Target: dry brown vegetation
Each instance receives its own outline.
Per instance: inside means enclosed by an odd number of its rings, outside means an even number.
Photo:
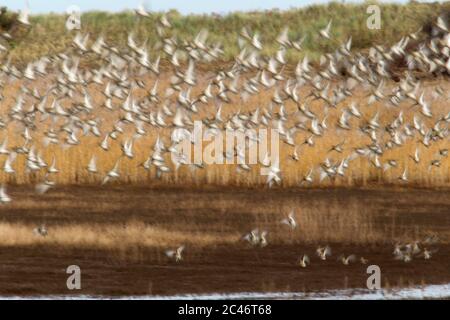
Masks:
[[[78,294],[126,295],[135,294],[167,294],[254,291],[307,291],[337,288],[364,287],[367,279],[366,265],[356,263],[345,267],[335,259],[342,253],[362,256],[382,268],[383,288],[448,282],[450,227],[450,204],[447,192],[416,189],[366,190],[335,189],[331,190],[268,190],[219,188],[190,189],[127,187],[122,186],[94,187],[61,187],[41,196],[35,195],[31,187],[10,187],[11,196],[22,199],[0,208],[0,259],[2,266],[0,277],[0,294],[48,294],[55,293],[74,294],[65,287],[67,276],[65,269],[68,265],[77,264],[82,268],[82,289]],[[407,264],[394,259],[392,254],[394,242],[420,240],[431,234],[439,236],[438,251],[429,261],[418,258]],[[239,237],[254,228],[268,231],[268,245],[263,248],[251,246]],[[186,246],[183,261],[177,264],[167,258],[163,251],[182,244]],[[314,256],[317,246],[326,244],[332,247],[332,256],[325,263]],[[292,231],[280,222],[292,208],[296,213],[298,228]],[[302,254],[308,254],[312,261],[311,268],[302,269],[295,263]],[[42,223],[46,224],[49,233],[46,238],[33,235],[32,228]]]
[[[320,121],[325,120],[328,127],[323,136],[314,138],[315,144],[312,148],[301,143],[312,133],[300,129],[294,137],[300,159],[297,163],[289,157],[295,148],[280,141],[280,153],[283,187],[298,186],[309,170],[314,168],[314,181],[310,186],[362,186],[374,184],[406,184],[398,179],[406,167],[408,173],[409,185],[428,187],[448,187],[450,183],[450,157],[443,157],[438,154],[440,149],[449,149],[448,137],[434,142],[429,148],[420,143],[422,137],[416,132],[413,137],[408,137],[403,145],[390,150],[386,149],[380,160],[382,164],[393,159],[397,161],[398,167],[387,170],[376,168],[371,160],[365,157],[360,157],[351,162],[345,176],[330,180],[319,181],[319,167],[321,162],[328,158],[336,162],[349,156],[358,147],[364,147],[372,143],[367,135],[358,134],[358,127],[367,122],[378,112],[381,125],[386,126],[394,121],[402,111],[405,123],[412,123],[415,108],[408,102],[403,103],[398,107],[389,106],[385,101],[367,105],[367,91],[362,88],[355,95],[324,114],[323,101],[311,102],[308,107],[319,116]],[[114,111],[110,111],[101,106],[106,101],[98,85],[91,85],[90,91],[95,109],[91,113],[83,115],[83,119],[100,119],[101,137],[94,137],[91,133],[84,137],[80,129],[78,136],[80,142],[77,146],[61,145],[43,145],[42,140],[43,135],[50,127],[50,118],[38,120],[38,125],[31,133],[34,139],[27,147],[34,146],[36,150],[49,165],[55,156],[57,168],[61,171],[50,177],[59,184],[99,184],[121,155],[121,144],[134,135],[134,124],[124,125],[125,132],[116,140],[110,139],[110,150],[106,152],[99,147],[106,133],[112,129],[115,120],[124,115],[119,106],[123,103],[113,99]],[[170,146],[171,118],[166,116],[167,128],[156,128],[148,125],[144,127],[149,134],[134,140],[134,159],[121,158],[119,183],[187,185],[200,185],[207,184],[216,185],[241,186],[264,185],[267,177],[260,175],[260,165],[253,165],[251,171],[237,171],[237,165],[206,165],[204,169],[182,166],[177,172],[171,171],[157,180],[154,167],[147,171],[141,165],[151,153],[157,136],[162,138],[166,146]],[[232,96],[233,102],[222,107],[222,118],[226,119],[238,111],[246,114],[269,104],[274,90],[266,90],[244,102],[237,96]],[[426,99],[432,104],[433,118],[420,117],[426,126],[430,127],[441,117],[449,113],[448,100],[444,97],[432,98],[433,92],[438,84],[447,91],[449,87],[446,81],[433,80],[425,82]],[[19,155],[13,166],[16,170],[15,174],[0,173],[0,181],[16,184],[26,184],[40,182],[45,174],[45,170],[31,174],[25,169],[26,158]],[[353,102],[359,103],[363,118],[350,120],[353,129],[349,131],[339,129],[336,124],[343,110]],[[21,81],[16,81],[9,84],[4,93],[2,117],[6,118],[9,111],[16,103],[16,99],[20,93]],[[10,125],[7,132],[3,131],[0,140],[7,138],[9,148],[21,147],[24,143],[22,125]],[[200,113],[192,115],[192,120],[213,118],[217,110],[214,106],[201,106]],[[137,100],[144,97],[153,86],[155,79],[145,79],[146,89],[134,89],[133,94]],[[294,115],[298,107],[292,102],[287,102],[285,106],[288,113],[291,114],[288,127],[300,118]],[[86,169],[90,159],[94,154],[98,160],[99,174],[91,174]],[[386,142],[392,139],[382,126],[378,131],[382,141]],[[345,141],[343,154],[329,150],[332,146]],[[421,163],[417,164],[411,159],[417,146],[420,150]],[[162,96],[167,86],[168,75],[160,81],[159,91]],[[311,89],[306,87],[299,91],[300,96],[305,97]],[[438,159],[442,162],[440,167],[430,166],[431,161]],[[170,156],[166,155],[166,162],[172,169]],[[192,94],[198,94],[203,86],[199,85]],[[61,132],[60,137],[62,143],[68,136]],[[59,120],[53,127],[64,124]],[[7,156],[2,154],[1,158],[6,160]],[[28,101],[29,105],[38,102]],[[386,91],[393,85],[388,84]],[[278,112],[278,107],[274,107],[274,111]]]
[[[441,226],[432,221],[435,217],[446,222],[449,205],[445,192],[435,192],[420,190],[403,191],[399,190],[384,191],[378,190],[353,191],[344,189],[333,191],[258,191],[253,189],[231,190],[212,189],[203,191],[183,189],[158,189],[109,187],[105,188],[62,188],[51,191],[43,197],[33,195],[31,188],[17,187],[10,190],[13,197],[25,200],[15,201],[6,207],[0,208],[3,220],[0,224],[0,246],[15,246],[38,245],[116,250],[126,250],[133,247],[166,248],[182,244],[199,248],[221,245],[236,246],[247,245],[241,239],[243,234],[255,228],[268,231],[270,244],[290,244],[327,242],[340,243],[376,243],[390,245],[394,241],[412,241],[437,232],[443,244],[450,239],[446,223]],[[291,210],[295,211],[299,227],[292,231],[280,222]],[[43,238],[32,233],[33,228],[43,222],[49,230],[49,235]],[[416,226],[413,219],[425,222]],[[432,203],[438,206],[431,213]]]

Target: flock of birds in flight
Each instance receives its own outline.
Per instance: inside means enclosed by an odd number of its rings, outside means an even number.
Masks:
[[[238,36],[239,51],[231,66],[217,71],[206,81],[200,82],[196,74],[196,64],[220,61],[224,51],[221,44],[208,42],[208,31],[202,30],[191,40],[178,39],[167,16],[162,14],[155,25],[162,49],[158,52],[151,51],[147,42],[138,44],[132,31],[128,35],[126,48],[121,49],[109,44],[102,35],[90,43],[90,34],[77,30],[71,46],[65,52],[44,56],[30,63],[22,70],[10,62],[7,42],[14,38],[7,31],[0,34],[0,56],[4,58],[0,70],[0,101],[4,99],[2,92],[13,80],[23,81],[15,103],[0,119],[0,128],[4,131],[13,126],[20,128],[23,144],[9,147],[7,135],[0,146],[0,155],[7,157],[2,168],[5,173],[14,175],[16,157],[25,157],[26,171],[30,173],[45,171],[45,179],[35,187],[41,195],[55,186],[54,176],[60,172],[55,156],[49,164],[42,157],[39,149],[51,144],[73,149],[81,145],[80,135],[98,138],[98,152],[109,152],[113,143],[120,143],[122,154],[101,179],[103,184],[121,178],[120,168],[121,160],[135,158],[134,145],[136,141],[151,134],[149,128],[156,130],[170,129],[170,137],[160,137],[159,133],[147,159],[141,164],[142,170],[155,169],[158,177],[171,172],[188,163],[177,151],[176,145],[190,135],[194,117],[199,117],[202,111],[213,116],[201,117],[202,124],[212,133],[260,128],[277,128],[284,144],[292,148],[291,161],[300,162],[299,147],[312,147],[332,128],[346,132],[357,132],[367,138],[370,143],[355,147],[349,155],[337,161],[327,158],[304,175],[299,183],[313,183],[315,171],[321,180],[343,176],[355,158],[366,158],[374,167],[386,170],[403,165],[397,160],[391,159],[383,163],[380,159],[385,152],[402,146],[408,141],[418,139],[416,150],[407,160],[417,164],[421,162],[421,152],[430,152],[432,145],[442,141],[448,142],[450,115],[433,109],[433,102],[447,103],[450,97],[443,86],[434,86],[430,94],[413,73],[418,71],[430,74],[450,73],[450,35],[448,23],[440,16],[433,25],[435,36],[424,40],[413,50],[408,49],[409,44],[419,39],[420,31],[405,36],[397,43],[389,47],[379,45],[371,47],[368,54],[352,51],[352,38],[341,44],[335,52],[322,55],[319,66],[313,66],[306,54],[291,74],[285,71],[288,62],[286,56],[289,50],[301,52],[305,38],[290,40],[288,27],[275,39],[279,48],[273,56],[264,55],[261,35],[244,27]],[[377,102],[380,106],[370,117],[357,102],[353,102],[341,110],[336,123],[327,123],[328,112],[338,112],[337,106],[353,96],[357,87],[369,91],[366,108]],[[221,111],[238,100],[244,103],[263,92],[272,92],[268,106],[223,115]],[[394,256],[405,261],[420,253],[428,260],[433,251],[417,249],[417,244],[396,245]],[[402,104],[409,104],[412,121],[408,122],[402,109],[392,122],[384,123],[379,119],[384,110],[398,108]],[[271,186],[282,181],[280,164],[261,161],[260,165],[268,167],[267,185]],[[160,90],[160,61],[165,56],[173,71],[168,88]],[[405,60],[408,68],[389,91],[386,84],[393,78],[393,67],[398,60]],[[243,238],[253,245],[266,246],[266,232],[254,230]],[[439,168],[449,152],[445,145],[433,155],[429,168]],[[317,41],[330,41],[333,37],[331,20],[317,35]],[[104,129],[98,110],[104,110],[113,121],[112,129]],[[169,258],[181,262],[184,246],[165,252]],[[99,174],[95,153],[85,167],[91,175]],[[18,22],[27,28],[32,28],[26,9],[19,14]],[[322,261],[331,255],[331,248],[325,246],[317,249],[317,255]],[[330,151],[341,155],[346,147],[344,142],[331,146]],[[11,202],[3,184],[0,190],[0,203]],[[150,13],[141,7],[135,12],[141,20],[150,17]],[[356,261],[356,255],[338,257],[344,265]],[[294,216],[290,215],[283,223],[293,229],[297,227]],[[96,67],[80,68],[83,59],[95,60]],[[309,106],[314,101],[321,101],[322,114]],[[310,262],[310,257],[303,255],[298,264],[305,268]],[[241,157],[247,150],[235,150],[235,154],[224,154],[224,157]],[[49,125],[42,138],[38,138],[36,133],[45,123]],[[93,103],[93,92],[101,94],[104,103]],[[408,182],[408,172],[405,165],[399,180]],[[147,94],[138,100],[132,93],[143,89]],[[48,232],[44,225],[34,231],[44,237]],[[175,160],[174,168],[168,165],[166,158],[170,153]],[[289,113],[286,107],[288,103],[296,105],[296,112]],[[249,165],[241,164],[238,169],[242,172],[250,170]],[[307,87],[310,93],[301,97],[298,91]],[[307,133],[300,143],[296,137],[299,132]],[[130,129],[133,135],[125,136]],[[194,96],[193,90],[201,92]],[[362,264],[368,261],[361,257]]]
[[[430,260],[438,250],[436,246],[439,242],[439,238],[435,235],[428,235],[422,240],[416,240],[404,243],[400,242],[395,243],[392,254],[394,259],[408,263],[415,259],[419,259]],[[264,230],[255,229],[243,235],[242,240],[246,242],[253,247],[258,248],[265,248],[268,244],[268,231]],[[358,256],[355,254],[345,255],[347,254],[339,254],[336,260],[344,265],[348,265],[359,262],[364,265],[368,264],[369,260],[362,256]],[[297,219],[294,209],[287,216],[279,222],[284,225],[293,233],[298,227]],[[315,254],[320,261],[327,261],[332,255],[332,248],[328,245],[316,247]],[[183,253],[185,248],[184,244],[176,249],[164,251],[168,258],[178,263],[183,260]],[[298,259],[296,263],[299,267],[304,268],[308,267],[311,263],[311,259],[309,255],[303,254]]]
[[[395,243],[393,254],[395,260],[400,260],[404,262],[411,262],[415,258],[421,258],[427,260],[431,259],[433,254],[439,250],[434,247],[439,241],[438,237],[435,235],[425,236],[423,241],[413,241],[409,243]],[[260,231],[255,229],[245,235],[241,238],[253,246],[258,247],[265,247],[268,243],[267,236],[268,232],[264,230]],[[360,255],[358,259],[357,254],[344,255],[346,254],[339,254],[336,260],[344,265],[348,265],[357,262],[366,265],[369,261],[369,260]],[[329,245],[318,246],[315,253],[319,260],[323,261],[332,256],[332,251]],[[285,219],[281,219],[280,223],[286,225],[293,232],[298,226],[294,209],[292,210]],[[311,259],[307,254],[303,254],[298,260],[297,263],[300,267],[305,268],[311,264]]]

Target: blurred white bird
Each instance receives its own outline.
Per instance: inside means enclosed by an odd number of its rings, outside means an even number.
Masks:
[[[281,220],[281,223],[284,224],[288,225],[292,230],[296,228],[297,227],[297,223],[295,218],[295,214],[294,210],[291,210],[291,211],[286,219]]]
[[[181,246],[174,250],[166,250],[165,253],[168,258],[172,259],[176,262],[180,262],[183,259],[182,254],[184,250],[185,247],[183,246]]]
[[[7,195],[6,190],[6,189],[5,185],[1,185],[0,190],[0,203],[6,203],[11,202],[11,198]]]

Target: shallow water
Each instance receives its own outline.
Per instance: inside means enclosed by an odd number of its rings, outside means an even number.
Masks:
[[[221,294],[217,293],[207,294],[178,295],[166,296],[153,296],[149,295],[141,296],[121,296],[117,297],[103,296],[79,295],[56,295],[34,296],[1,296],[0,300],[19,300],[23,299],[42,300],[69,300],[73,299],[88,300],[106,299],[125,300],[228,300],[254,299],[293,300],[358,300],[381,300],[418,299],[450,299],[450,284],[444,284],[440,285],[433,285],[418,287],[384,290],[352,289],[332,290],[324,292],[305,293],[303,292],[248,292]]]

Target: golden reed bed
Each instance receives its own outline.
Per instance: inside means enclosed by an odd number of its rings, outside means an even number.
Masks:
[[[293,146],[280,142],[280,152],[281,186],[355,186],[396,184],[426,187],[446,187],[450,185],[450,157],[439,156],[439,150],[449,149],[448,137],[432,143],[429,148],[423,145],[417,132],[413,138],[408,138],[403,145],[386,151],[379,159],[383,166],[390,160],[396,160],[398,165],[387,170],[375,167],[372,161],[363,156],[351,161],[344,177],[319,179],[319,165],[327,158],[334,163],[354,153],[355,148],[368,146],[371,142],[367,135],[359,134],[358,127],[368,121],[378,112],[381,127],[378,131],[380,140],[385,142],[390,139],[383,127],[394,121],[402,111],[405,123],[412,124],[414,114],[419,114],[408,100],[397,107],[390,106],[385,100],[366,105],[370,91],[362,87],[354,90],[355,94],[325,114],[322,100],[307,103],[311,110],[319,116],[320,121],[325,119],[328,128],[322,137],[314,137],[314,147],[301,143],[312,134],[304,130],[298,130],[295,139],[299,161],[292,160]],[[113,124],[123,113],[120,109],[121,101],[113,98],[114,112],[102,107],[105,98],[99,85],[91,84],[88,91],[91,95],[94,109],[85,119],[99,119],[100,137],[78,134],[79,144],[74,146],[61,144],[44,146],[41,138],[51,122],[50,118],[36,121],[36,128],[32,132],[33,140],[29,143],[49,166],[54,158],[59,172],[50,176],[58,184],[100,184],[107,172],[111,170],[122,153],[120,144],[133,135],[135,125],[129,124],[123,127],[126,131],[116,140],[110,139],[110,151],[103,151],[99,145],[107,132],[111,131]],[[111,183],[190,185],[264,186],[268,177],[260,175],[260,165],[252,165],[250,171],[237,170],[237,165],[207,165],[202,169],[192,166],[183,165],[175,172],[169,156],[165,154],[166,162],[172,170],[157,179],[154,166],[146,171],[141,165],[151,153],[158,134],[166,146],[170,146],[170,135],[173,129],[171,117],[166,117],[167,128],[156,128],[146,125],[145,129],[149,134],[134,140],[133,150],[135,155],[133,159],[122,157],[119,167],[120,177]],[[245,102],[237,95],[230,95],[232,102],[222,106],[222,118],[226,119],[238,110],[243,114],[269,106],[275,89],[270,89],[252,97]],[[428,128],[450,111],[449,100],[444,97],[434,97],[433,92],[438,85],[447,91],[449,87],[447,79],[424,81],[425,97],[431,102],[433,118],[419,117]],[[9,184],[31,184],[43,181],[47,170],[30,173],[25,168],[26,158],[19,154],[13,164],[16,173],[10,174],[0,171],[0,181]],[[7,84],[3,92],[4,98],[1,104],[1,116],[4,120],[19,96],[22,82],[18,80]],[[7,137],[7,147],[11,149],[22,146],[24,142],[22,125],[15,123],[8,126],[8,132],[4,129],[0,131],[0,143]],[[353,102],[358,104],[363,115],[361,119],[351,118],[352,131],[342,130],[336,125],[343,110]],[[206,117],[213,118],[217,110],[213,103],[200,106],[199,114],[192,114],[192,120],[200,120]],[[155,78],[142,79],[146,85],[145,89],[137,88],[133,90],[133,97],[137,100],[149,93],[155,82]],[[167,87],[170,74],[159,77],[158,93],[162,96]],[[91,174],[86,168],[93,154],[97,157],[98,174]],[[208,74],[204,74],[191,95],[196,96],[207,84]],[[298,108],[291,100],[285,104],[287,114],[294,114]],[[303,178],[312,168],[313,174],[313,183],[302,183]],[[298,91],[302,102],[312,89],[305,87]],[[345,141],[342,154],[331,150],[332,146]],[[412,159],[417,146],[420,150],[420,161],[417,165]],[[406,168],[408,177],[407,183],[399,179]],[[431,161],[439,158],[441,163],[439,167],[429,165]],[[294,116],[288,116],[288,127],[293,126]],[[388,93],[395,83],[388,83],[384,91]],[[6,161],[7,155],[0,155],[0,161]],[[28,108],[34,101],[27,101],[24,108]],[[64,133],[59,133],[61,142],[65,139]],[[58,120],[56,128],[63,122]],[[274,113],[279,108],[274,105]],[[60,105],[66,106],[63,100]]]

